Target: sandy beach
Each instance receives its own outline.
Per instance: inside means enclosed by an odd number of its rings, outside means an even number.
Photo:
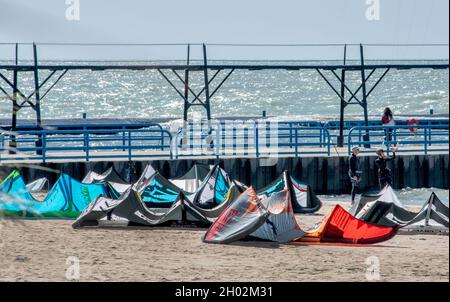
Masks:
[[[384,243],[368,247],[283,245],[263,242],[242,242],[230,245],[215,245],[202,243],[201,238],[206,231],[202,229],[181,229],[171,228],[137,229],[91,229],[73,230],[70,221],[49,220],[45,221],[2,220],[0,224],[0,281],[67,281],[66,272],[70,265],[67,261],[68,257],[78,257],[80,265],[79,281],[368,281],[366,276],[370,265],[366,263],[368,257],[378,257],[380,281],[449,281],[449,237],[445,235],[413,234],[401,234]],[[298,219],[302,227],[310,226],[320,221],[325,213],[331,211],[332,205],[327,203],[315,216],[300,215]]]

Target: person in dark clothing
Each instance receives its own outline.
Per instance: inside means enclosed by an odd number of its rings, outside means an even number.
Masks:
[[[359,169],[359,160],[358,155],[360,151],[359,147],[353,147],[351,156],[349,158],[349,171],[348,171],[350,179],[352,184],[352,188],[351,195],[352,205],[354,204],[356,195],[358,193],[360,181],[361,181],[361,172]]]
[[[395,152],[393,152],[393,156],[386,156],[383,149],[379,149],[377,152],[377,158],[375,162],[376,165],[378,169],[378,173],[379,185],[381,190],[387,185],[392,185],[392,178],[391,171],[388,167],[388,162],[394,160],[396,156]]]

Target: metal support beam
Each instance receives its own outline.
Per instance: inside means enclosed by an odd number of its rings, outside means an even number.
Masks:
[[[190,106],[189,101],[189,70],[187,67],[185,71],[185,75],[184,84],[185,82],[184,89],[184,100],[183,119],[185,121],[187,121],[188,115],[188,111]],[[190,64],[190,44],[188,44],[187,49],[187,58],[186,65],[189,66]]]
[[[38,129],[42,129],[41,111],[40,102],[41,98],[40,93],[39,76],[38,61],[37,51],[37,47],[35,43],[33,43],[33,47],[34,69],[34,76],[35,92],[34,90],[35,102],[36,121],[37,127]],[[38,139],[36,142],[36,147],[38,148],[43,146],[42,135],[38,135]],[[42,155],[42,150],[38,150],[36,151],[37,155]]]
[[[210,100],[209,80],[208,79],[208,68],[207,51],[206,46],[207,45],[203,44],[203,55],[204,69],[204,73],[205,93],[205,107],[207,116],[207,120],[210,121],[211,119]]]
[[[38,64],[37,47],[35,43],[33,43],[33,49],[34,67],[34,71],[33,69],[34,75],[34,79],[35,89],[34,93],[35,99],[35,108],[34,108],[36,112],[36,122],[38,129],[42,128],[41,112],[40,103],[41,98],[40,95],[39,74]]]
[[[189,87],[189,91],[194,95],[194,99],[189,103],[191,104],[195,103],[197,101],[203,104],[204,102],[203,103],[200,99],[201,94],[205,92],[205,87],[203,87],[200,91],[199,93],[194,93]],[[208,81],[210,85],[222,70],[220,69],[215,72],[215,73]],[[184,83],[181,77],[179,76],[177,77]],[[175,74],[177,74],[176,71],[175,72],[174,70]],[[212,98],[212,96],[209,97]]]
[[[165,74],[162,70],[158,69],[158,71],[168,83],[177,93],[180,96],[184,99],[185,97],[184,95],[175,85]]]
[[[342,97],[340,93],[333,85],[328,79],[320,70],[318,67],[316,70],[322,78],[335,93],[340,99],[342,101],[346,102],[346,100]]]
[[[212,98],[216,93],[228,79],[233,73],[235,70],[236,69],[232,69],[226,76],[219,84],[211,94],[210,98],[211,97]]]
[[[64,70],[63,72],[54,82],[46,91],[40,98],[40,100],[44,99],[47,95],[58,83],[64,76],[68,71],[69,70]]]
[[[356,96],[356,91],[355,93],[351,91],[351,90],[346,84],[344,80],[340,78],[334,70],[331,71],[336,78],[341,84],[341,90],[343,88],[349,92],[351,96],[351,99],[355,99],[359,104],[363,104],[362,103]],[[350,103],[350,101],[347,101],[347,103]],[[341,91],[341,95],[342,95],[342,91]]]
[[[344,101],[345,97],[345,87],[344,87],[346,79],[346,70],[342,68],[341,75],[341,92],[340,90],[341,95],[340,100],[341,98],[340,105],[340,119],[339,130],[339,134],[337,138],[337,147],[343,147],[344,145],[344,121],[346,102]],[[344,67],[346,65],[347,51],[347,45],[345,45],[344,48],[344,54],[343,63]]]
[[[207,52],[206,45],[203,45],[203,63],[202,68],[190,69],[190,46],[188,43],[187,53],[186,68],[184,71],[184,78],[175,68],[170,70],[182,84],[184,88],[184,94],[180,91],[172,80],[164,73],[162,69],[157,69],[158,71],[168,83],[177,93],[181,98],[182,96],[184,104],[183,113],[183,120],[187,122],[189,109],[194,106],[202,106],[206,111],[207,120],[211,121],[211,113],[210,102],[212,98],[230,77],[234,72],[236,68],[231,68],[225,76],[211,92],[211,85],[224,69],[222,68],[211,69],[208,63]],[[203,87],[197,94],[190,86],[190,80],[189,76],[191,71],[199,71],[203,72]],[[211,78],[209,75],[209,71],[210,69],[215,71]],[[205,98],[201,98],[203,94]],[[193,98],[190,98],[191,94]]]
[[[40,89],[48,82],[57,71],[58,70],[53,70],[47,77],[39,86]],[[36,91],[34,91],[27,97],[30,99],[34,96]]]
[[[362,103],[364,115],[364,124],[365,126],[369,126],[368,114],[368,110],[367,97],[368,97],[366,84],[365,67],[364,69],[365,64],[364,57],[364,49],[362,44],[360,44],[361,67],[362,92]],[[369,131],[367,130],[365,136],[364,134],[363,140],[367,142],[370,141]],[[364,147],[369,148],[370,148],[370,144],[365,144]]]
[[[361,83],[357,89],[353,92],[346,83],[346,72],[355,70],[346,68],[347,54],[347,50],[344,46],[344,55],[343,66],[340,77],[335,70],[329,70],[340,83],[340,93],[338,90],[324,74],[319,67],[316,69],[319,74],[340,99],[340,114],[339,133],[337,137],[337,146],[343,147],[344,143],[344,132],[345,110],[346,106],[352,104],[359,104],[363,109],[364,113],[364,125],[368,126],[368,98],[375,89],[385,77],[391,68],[387,68],[383,73],[376,81],[374,85],[368,91],[367,87],[367,83],[376,71],[378,68],[372,68],[368,76],[364,73],[367,69],[365,63],[363,46],[360,44],[360,50],[361,62],[359,71],[361,74]],[[370,141],[369,132],[367,131],[364,136],[364,141]],[[346,92],[350,93],[351,97],[347,100],[345,96]],[[357,96],[361,91],[362,99]],[[368,143],[364,147],[370,147]],[[351,101],[356,100],[356,103]]]
[[[35,109],[35,104],[23,93],[21,91],[17,85],[16,90],[17,94],[26,101],[24,102],[27,103],[34,109]],[[10,81],[0,72],[0,78],[3,79],[14,91],[14,84]],[[7,93],[4,89],[0,87],[0,90],[4,93],[12,100],[14,100],[13,99],[10,94]]]
[[[388,68],[381,76],[369,91],[368,93],[367,91],[367,97],[369,97],[374,90],[385,77],[388,73],[390,70],[390,68]]]
[[[11,128],[11,132],[9,146],[9,153],[12,154],[16,154],[17,143],[16,139],[17,123],[17,115],[20,108],[17,103],[18,81],[18,71],[14,69],[13,74],[13,92],[12,109]],[[18,66],[18,43],[16,43],[15,48],[15,65]]]

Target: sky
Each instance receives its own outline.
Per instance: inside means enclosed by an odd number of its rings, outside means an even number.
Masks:
[[[448,43],[449,31],[449,0],[379,0],[379,20],[368,21],[366,12],[373,5],[365,3],[377,0],[215,0],[80,0],[79,20],[67,20],[66,15],[70,0],[0,0],[0,42],[81,43],[273,43],[407,43]],[[123,59],[184,58],[186,47],[114,47],[93,48],[60,46],[40,46],[41,56],[48,58],[76,59],[81,58],[97,59],[102,58]],[[268,47],[259,49],[216,47],[210,46],[210,58],[249,59],[309,59],[322,56],[332,59],[341,57],[341,50],[337,51],[334,47],[290,49]],[[448,56],[448,48],[431,48],[416,47],[410,48],[383,49],[386,56],[437,57]],[[1,46],[0,53],[10,53],[8,46]],[[200,55],[200,47],[192,50],[194,58]],[[368,56],[381,50],[368,49]],[[29,56],[29,51],[25,49],[22,53]]]

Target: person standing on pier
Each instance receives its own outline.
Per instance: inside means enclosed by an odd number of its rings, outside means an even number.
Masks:
[[[392,141],[392,130],[393,129],[389,128],[395,126],[395,122],[394,117],[392,111],[389,107],[386,107],[382,116],[382,125],[386,127],[388,127],[385,131],[385,138],[384,140],[387,147],[390,141]]]
[[[380,190],[381,190],[387,185],[393,186],[392,185],[392,178],[391,171],[388,167],[388,162],[389,162],[395,159],[396,157],[395,151],[393,152],[393,156],[386,156],[383,149],[379,149],[376,153],[377,153],[377,158],[375,162],[375,163],[378,168],[378,175]]]
[[[360,151],[359,147],[356,146],[352,148],[352,153],[350,157],[349,158],[349,176],[352,184],[351,199],[352,205],[354,204],[355,200],[356,194],[358,194],[359,185],[361,180],[361,176],[362,172],[359,169],[359,160],[358,155]]]

